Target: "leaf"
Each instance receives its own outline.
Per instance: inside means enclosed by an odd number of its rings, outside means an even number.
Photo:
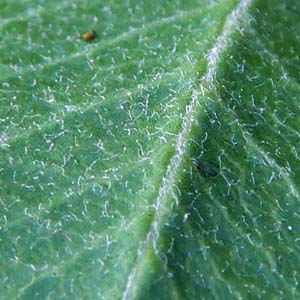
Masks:
[[[298,299],[299,228],[299,144],[299,109],[297,102],[299,91],[299,5],[297,1],[271,3],[264,1],[144,1],[35,2],[3,1],[0,5],[1,17],[0,78],[1,82],[0,131],[0,281],[3,287],[0,299],[258,299]],[[97,31],[97,38],[90,43],[78,38],[77,32],[82,34],[91,30]]]

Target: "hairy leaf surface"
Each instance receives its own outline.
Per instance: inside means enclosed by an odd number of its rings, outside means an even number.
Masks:
[[[49,300],[97,299],[102,300],[167,299],[299,299],[300,225],[300,165],[299,70],[300,4],[297,0],[275,1],[228,0],[124,1],[42,1],[3,0],[0,5],[0,281],[2,285],[0,299]],[[97,38],[87,44],[79,35],[92,30],[97,32]]]

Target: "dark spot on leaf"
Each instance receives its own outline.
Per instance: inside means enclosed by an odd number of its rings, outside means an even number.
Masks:
[[[220,170],[218,165],[215,164],[208,161],[202,160],[197,160],[196,162],[196,166],[199,172],[202,177],[215,177],[219,174]]]
[[[97,34],[94,30],[92,31],[87,32],[82,35],[83,40],[85,40],[87,42],[93,41],[97,36]]]

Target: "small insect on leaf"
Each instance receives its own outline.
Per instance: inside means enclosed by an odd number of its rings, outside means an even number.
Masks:
[[[86,41],[87,42],[93,41],[96,37],[97,39],[97,34],[94,30],[92,31],[87,32],[83,34],[82,35],[82,39]]]

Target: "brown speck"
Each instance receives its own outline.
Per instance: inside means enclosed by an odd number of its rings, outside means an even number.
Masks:
[[[82,35],[83,40],[85,40],[87,42],[93,41],[97,36],[97,34],[94,30],[92,31],[87,32]]]

